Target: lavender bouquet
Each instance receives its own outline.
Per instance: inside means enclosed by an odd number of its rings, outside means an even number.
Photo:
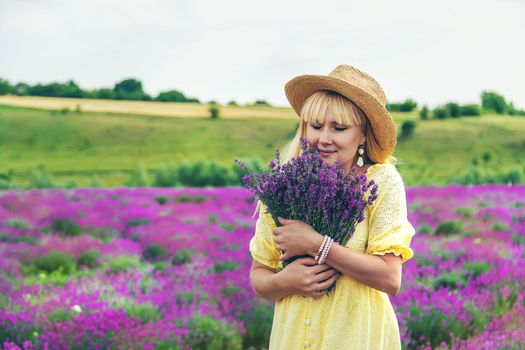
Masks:
[[[281,226],[278,220],[278,216],[295,220],[299,220],[309,225],[318,232],[329,236],[336,242],[344,246],[352,236],[358,223],[364,220],[364,210],[366,206],[372,204],[377,197],[377,184],[372,180],[368,182],[365,174],[357,174],[355,166],[346,177],[344,171],[338,159],[335,165],[331,166],[321,159],[317,148],[308,146],[307,138],[301,138],[301,144],[302,152],[299,156],[284,164],[280,164],[280,152],[276,149],[275,160],[270,161],[268,170],[261,173],[248,173],[242,177],[243,186],[251,191],[267,208],[277,226]],[[297,256],[283,261],[282,268],[302,256]],[[244,170],[248,170],[247,166],[241,161],[235,160]],[[365,193],[371,188],[370,194],[366,200]]]

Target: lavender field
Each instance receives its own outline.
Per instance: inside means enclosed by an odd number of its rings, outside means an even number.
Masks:
[[[0,192],[0,348],[8,349],[264,349],[268,341],[272,318],[272,304],[257,297],[250,287],[249,269],[252,262],[247,246],[255,228],[254,199],[249,191],[238,188],[165,189],[155,188],[120,188],[116,189],[79,189],[17,190]],[[404,264],[402,292],[391,299],[398,316],[405,349],[525,349],[525,331],[525,186],[484,185],[467,187],[451,185],[447,187],[407,187],[408,217],[418,232],[412,241],[415,257]]]

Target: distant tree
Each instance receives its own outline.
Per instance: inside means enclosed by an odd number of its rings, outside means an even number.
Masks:
[[[271,104],[264,100],[256,100],[253,105],[256,106],[271,106]]]
[[[387,103],[386,107],[388,111],[390,111],[394,112],[399,111],[400,107],[399,108],[399,103]]]
[[[183,93],[176,90],[168,90],[170,91],[165,91],[160,93],[157,97],[156,99],[157,101],[166,102],[186,102],[186,98]]]
[[[219,106],[217,103],[210,103],[209,106],[210,118],[213,119],[218,119],[220,111]]]
[[[511,101],[508,106],[508,111],[507,111],[509,115],[514,115],[525,116],[525,110],[516,109]]]
[[[64,84],[55,82],[47,84],[37,84],[29,88],[29,94],[33,96],[41,96],[58,97],[81,98],[84,96],[84,91],[73,81],[71,80]]]
[[[448,111],[446,108],[442,107],[437,107],[432,111],[432,115],[434,119],[445,119],[449,117]]]
[[[37,84],[33,86],[30,87],[29,94],[33,96],[54,96],[56,93],[56,87],[54,83],[46,85],[41,84]]]
[[[500,95],[495,92],[487,91],[482,91],[481,98],[482,106],[484,110],[493,111],[498,114],[504,114],[507,112],[508,106],[503,96]]]
[[[401,112],[408,112],[412,111],[417,108],[417,104],[413,99],[408,99],[401,103],[388,103],[386,108],[390,111]]]
[[[485,163],[491,162],[490,161],[492,158],[492,153],[490,151],[486,151],[481,155],[483,156],[481,156]]]
[[[417,102],[411,99],[407,99],[406,101],[401,104],[401,111],[404,112],[409,112],[415,110],[417,107]]]
[[[63,97],[70,97],[81,98],[83,97],[85,93],[73,80],[69,80],[64,86],[64,93]]]
[[[422,120],[426,120],[429,119],[429,110],[427,106],[423,106],[419,113]]]
[[[28,96],[30,91],[31,86],[29,84],[25,83],[17,83],[14,87],[14,91],[16,95],[21,96]]]
[[[14,87],[6,80],[0,78],[0,95],[10,94],[14,92]]]
[[[144,100],[146,96],[143,90],[141,81],[132,78],[123,80],[115,85],[113,91],[114,89],[115,97],[116,99],[125,100]]]
[[[477,104],[469,104],[461,106],[461,115],[466,116],[478,116],[482,114],[481,107]]]
[[[114,89],[104,88],[100,88],[102,89],[93,90],[92,93],[93,98],[102,99],[115,99],[115,93]]]
[[[232,100],[228,102],[228,106],[238,106],[237,102],[233,100]]]
[[[445,104],[445,108],[447,109],[448,113],[449,116],[453,118],[457,118],[461,116],[461,109],[459,104],[452,102]]]
[[[507,113],[510,115],[516,115],[518,111],[515,107],[513,103],[514,102],[510,102],[508,105]]]
[[[412,136],[416,126],[416,124],[414,121],[410,120],[407,120],[402,123],[402,130],[401,137],[406,139]]]

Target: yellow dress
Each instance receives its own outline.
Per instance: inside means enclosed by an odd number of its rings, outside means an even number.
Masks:
[[[307,349],[332,350],[344,349],[361,350],[372,350],[381,349],[392,350],[401,349],[398,321],[388,295],[383,292],[359,282],[343,274],[336,282],[336,288],[334,292],[316,299],[299,295],[289,295],[275,303],[273,323],[270,337],[269,350],[284,350]],[[360,253],[380,255],[390,252],[402,257],[402,263],[413,257],[413,251],[409,246],[415,231],[407,217],[406,195],[403,181],[395,166],[391,164],[374,164],[367,169],[367,179],[374,179],[378,186],[378,196],[374,203],[365,209],[365,220],[357,225],[354,234],[345,247]],[[276,226],[270,214],[264,213],[266,209],[262,203],[254,235],[250,241],[249,249],[254,260],[272,268],[278,268],[280,264],[280,253],[274,244],[272,230]]]

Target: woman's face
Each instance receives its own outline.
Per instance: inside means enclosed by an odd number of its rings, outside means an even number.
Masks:
[[[309,122],[306,130],[306,134],[310,147],[317,147],[320,152],[321,159],[325,161],[330,165],[334,165],[336,160],[339,160],[348,173],[352,166],[356,164],[358,156],[357,152],[359,145],[364,144],[366,140],[365,136],[361,129],[361,126],[356,125],[352,126],[338,125],[333,118],[330,106],[326,112],[324,123],[316,122]],[[327,151],[325,154],[323,151]]]

